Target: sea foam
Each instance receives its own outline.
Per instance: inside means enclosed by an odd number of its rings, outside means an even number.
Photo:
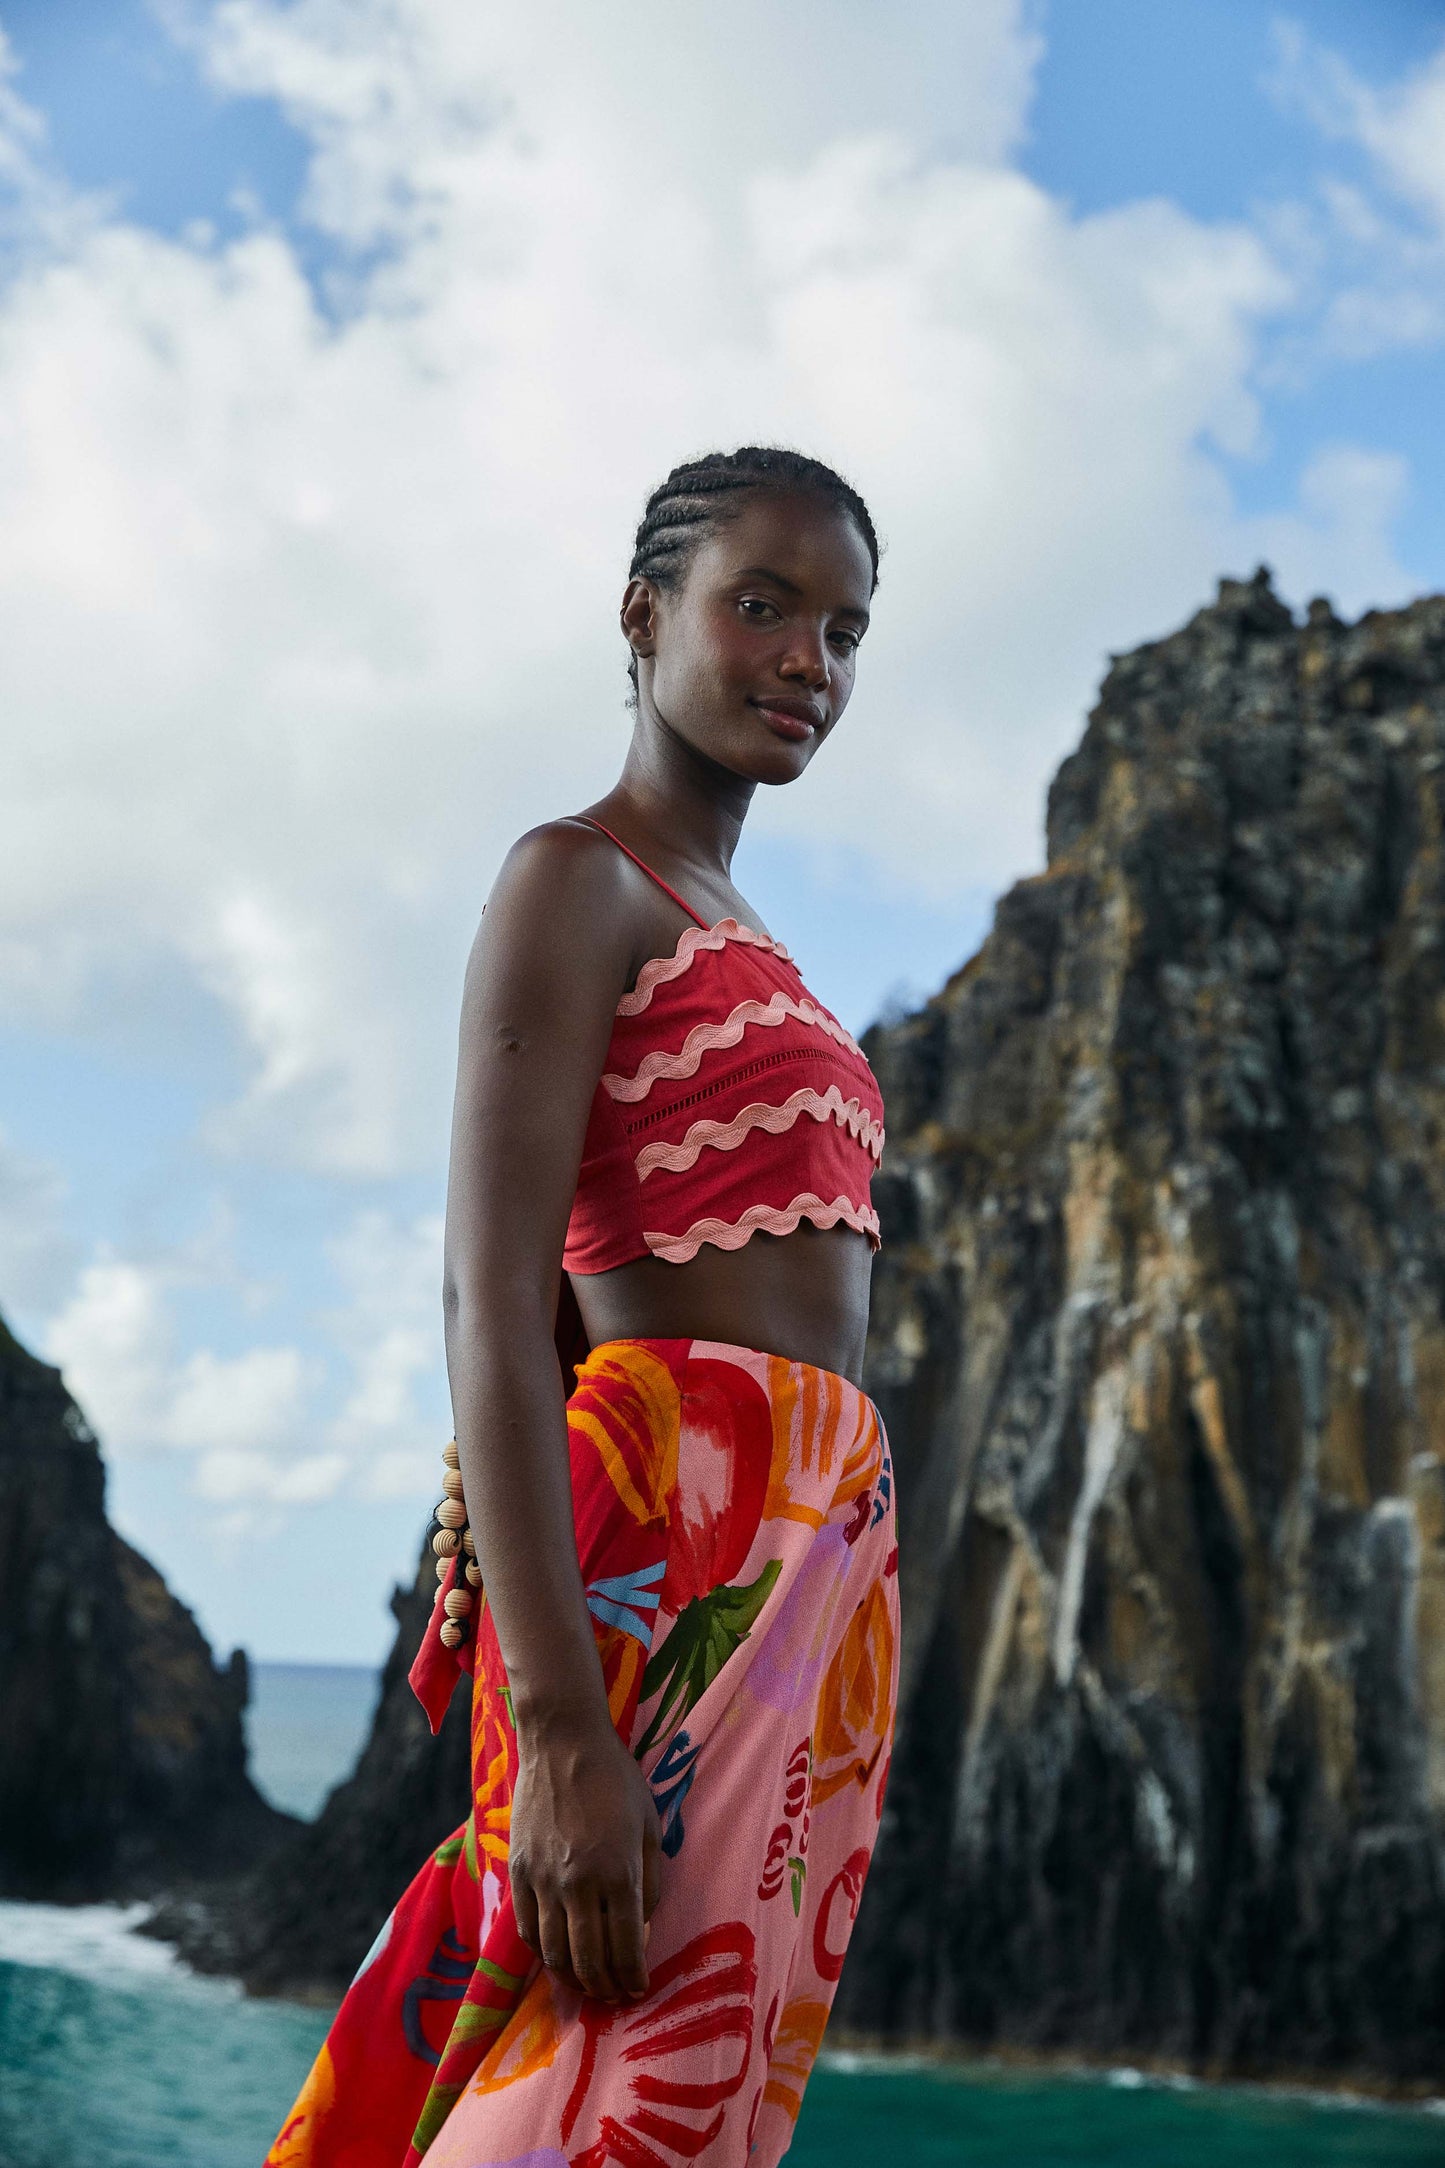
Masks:
[[[231,1993],[240,1991],[218,1982],[200,1982],[170,1946],[137,1932],[151,1910],[146,1903],[65,1906],[0,1900],[0,1962],[60,1972],[119,1989],[135,1981],[168,1979]]]

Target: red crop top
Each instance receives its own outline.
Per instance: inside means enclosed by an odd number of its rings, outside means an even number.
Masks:
[[[650,1254],[669,1262],[688,1262],[704,1243],[737,1250],[756,1231],[791,1234],[804,1219],[820,1229],[845,1224],[878,1245],[879,1221],[870,1204],[870,1178],[883,1150],[883,1109],[876,1078],[855,1039],[808,992],[786,948],[728,917],[711,926],[602,824],[593,821],[694,919],[670,956],[646,963],[633,990],[619,1002],[603,1073],[594,1095],[562,1263],[571,1274],[597,1273]]]

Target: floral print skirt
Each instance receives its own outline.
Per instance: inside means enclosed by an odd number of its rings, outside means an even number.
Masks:
[[[516,1751],[506,1679],[485,1605],[462,1657],[473,1671],[472,1810],[464,1827],[424,1865],[378,1937],[268,2158],[268,2168],[458,2168],[772,2168],[787,2149],[839,1976],[882,1811],[898,1678],[897,1558],[890,1457],[877,1410],[862,1392],[834,1373],[729,1345],[684,1340],[625,1340],[598,1346],[581,1367],[567,1416],[578,1548],[612,1715],[649,1777],[663,1828],[662,1898],[650,1924],[648,1996],[616,2006],[576,1994],[541,1969],[516,1933],[506,1869]],[[412,1679],[439,1722],[457,1661],[439,1645],[440,1603]]]

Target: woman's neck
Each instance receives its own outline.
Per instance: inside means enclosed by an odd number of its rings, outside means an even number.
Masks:
[[[685,742],[650,706],[640,706],[631,744],[620,778],[604,802],[626,808],[639,827],[681,859],[727,875],[756,784],[724,768]]]

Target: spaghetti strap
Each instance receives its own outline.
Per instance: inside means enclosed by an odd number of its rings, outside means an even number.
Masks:
[[[572,817],[596,829],[607,837],[642,871],[700,926],[707,930],[710,925],[675,889],[607,827],[591,816],[579,815]]]

